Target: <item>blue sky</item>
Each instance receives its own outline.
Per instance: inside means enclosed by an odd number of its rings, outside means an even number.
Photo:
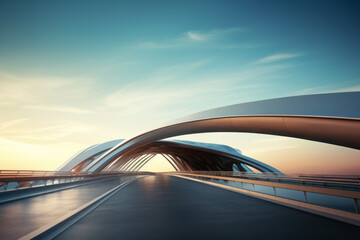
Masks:
[[[179,117],[199,111],[231,104],[276,97],[327,92],[360,90],[360,50],[359,1],[99,1],[0,1],[0,112],[0,130],[0,158],[17,162],[21,158],[29,162],[61,152],[51,166],[41,162],[46,169],[51,168],[78,149],[97,142],[130,137],[141,131]],[[22,155],[16,151],[19,145],[30,150]],[[14,165],[3,165],[10,168]],[[212,141],[217,142],[215,136]]]

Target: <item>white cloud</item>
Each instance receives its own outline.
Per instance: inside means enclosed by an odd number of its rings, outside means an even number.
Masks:
[[[266,63],[274,62],[282,60],[290,59],[295,58],[301,56],[301,54],[273,54],[275,55],[268,56],[259,60],[255,62],[255,64]]]
[[[183,33],[180,37],[164,42],[143,42],[135,47],[141,48],[158,49],[166,48],[189,47],[194,47],[194,44],[201,43],[210,42],[210,41],[226,37],[228,34],[235,33],[242,31],[242,28],[230,28],[226,29],[215,29],[208,31],[190,31]],[[248,44],[243,46],[238,44],[231,44],[229,48],[248,48]],[[221,48],[222,49],[226,49],[228,45],[213,45],[213,47]]]
[[[240,28],[230,28],[226,29],[214,29],[210,31],[205,32],[197,31],[189,31],[183,34],[185,37],[187,39],[195,41],[207,41],[212,40],[216,38],[221,37],[228,34],[242,31],[242,29]]]
[[[211,36],[210,35],[206,35],[193,32],[187,32],[186,35],[190,40],[199,41],[205,41],[209,40]]]

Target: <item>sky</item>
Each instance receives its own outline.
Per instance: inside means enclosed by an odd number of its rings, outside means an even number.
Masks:
[[[174,119],[197,112],[227,105],[278,97],[331,92],[360,91],[360,14],[360,3],[356,1],[255,1],[88,1],[12,1],[0,0],[0,169],[54,170],[77,152],[91,145],[115,139],[128,138]],[[292,138],[246,133],[215,133],[180,136],[176,139],[181,139],[226,144],[239,149],[246,155],[268,163],[286,173],[303,173],[360,174],[360,155],[359,150]],[[143,169],[167,170],[169,165],[156,159]]]

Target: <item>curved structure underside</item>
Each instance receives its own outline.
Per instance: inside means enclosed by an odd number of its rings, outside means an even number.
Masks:
[[[251,168],[255,169],[261,172],[269,172],[280,173],[278,170],[268,165],[256,160],[243,155],[239,150],[224,145],[184,141],[171,140],[173,141],[156,141],[120,156],[106,166],[102,171],[138,171],[157,154],[161,154],[173,167],[177,171],[234,171],[252,172]],[[116,140],[96,145],[84,150],[72,158],[63,166],[58,170],[65,171],[73,171],[77,172],[86,171],[87,166],[98,159],[104,152],[123,140]]]
[[[125,141],[115,142],[107,147],[100,145],[96,146],[103,151],[80,166],[80,160],[70,162],[65,167],[77,170],[95,172],[105,170],[137,170],[155,154],[163,154],[177,170],[189,169],[196,170],[230,170],[234,164],[240,171],[245,169],[233,159],[236,159],[245,165],[244,158],[221,151],[221,155],[215,150],[217,146],[206,147],[203,143],[202,147],[194,146],[201,144],[175,141],[159,141],[167,138],[187,134],[213,132],[243,132],[269,134],[311,140],[353,148],[360,149],[360,92],[322,94],[280,98],[233,105],[206,111],[191,115],[159,128],[149,131]],[[262,171],[278,171],[269,166],[265,167],[258,164],[254,160],[248,165]],[[214,160],[217,158],[224,158],[221,160]]]

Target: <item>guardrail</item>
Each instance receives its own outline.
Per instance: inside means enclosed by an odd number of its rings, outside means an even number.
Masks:
[[[176,172],[169,172],[167,173],[175,174],[190,173],[194,174],[207,175],[220,176],[237,178],[257,180],[275,182],[279,182],[293,184],[315,186],[319,187],[334,188],[346,189],[351,190],[360,190],[360,176],[356,175],[331,175],[309,174],[287,174],[287,175],[280,173],[266,173],[268,172],[260,173],[247,173],[243,172],[221,171],[186,171],[182,172],[178,171]]]
[[[42,171],[20,170],[0,170],[0,191],[6,191],[32,187],[52,185],[61,183],[72,182],[92,178],[108,176],[123,175],[149,175],[154,173],[146,172],[103,172],[95,174],[86,172],[78,172],[56,171]]]
[[[318,175],[300,175],[292,176],[271,174],[269,173],[262,174],[257,173],[253,174],[226,172],[173,172],[170,174],[176,174],[183,175],[199,179],[229,186],[237,188],[283,198],[307,203],[353,213],[360,214],[360,188],[358,180],[358,176],[346,176],[334,175],[330,176]]]

